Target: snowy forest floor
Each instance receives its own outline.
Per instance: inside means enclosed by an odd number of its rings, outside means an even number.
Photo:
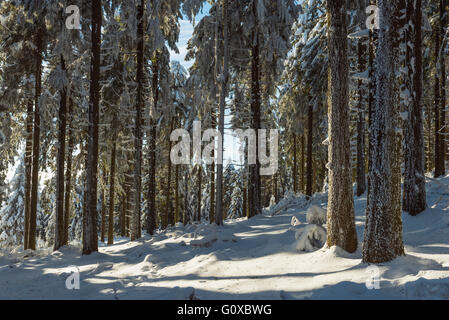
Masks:
[[[249,220],[243,219],[228,220],[222,229],[205,224],[175,227],[151,238],[147,236],[136,242],[118,238],[113,246],[101,245],[99,252],[88,256],[82,256],[80,246],[75,244],[53,253],[49,250],[42,250],[34,253],[19,251],[11,254],[0,250],[0,299],[188,299],[194,297],[198,299],[426,299],[449,299],[449,177],[428,181],[428,209],[416,218],[403,214],[405,256],[388,263],[378,265],[380,272],[380,289],[368,290],[365,284],[371,275],[367,270],[368,265],[361,262],[361,244],[364,229],[366,196],[355,198],[356,215],[359,249],[355,254],[347,254],[336,248],[323,248],[314,252],[297,252],[295,248],[295,231],[306,223],[306,211],[310,204],[302,198],[290,198],[262,215]],[[77,266],[80,272],[80,290],[66,290],[65,281],[70,274],[68,266]],[[326,209],[326,194],[316,194],[311,203]],[[293,215],[302,223],[297,226],[291,225]],[[271,216],[279,208],[283,209]]]

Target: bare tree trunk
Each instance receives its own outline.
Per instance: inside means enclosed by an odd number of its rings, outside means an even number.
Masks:
[[[347,39],[346,10],[346,0],[327,1],[328,22],[329,64],[330,68],[329,77],[329,111],[328,115],[329,131],[329,194],[327,227],[328,231],[327,243],[329,247],[337,246],[352,254],[357,248],[357,237],[355,225],[355,218],[351,176],[351,155],[349,125],[349,83],[347,47],[347,42],[340,39]]]
[[[362,80],[358,80],[358,84],[359,98],[357,126],[357,196],[359,197],[365,193],[366,189],[366,174],[365,176],[366,168],[365,145],[365,118],[364,103],[365,90],[363,90],[363,84]],[[359,40],[358,47],[358,57],[359,67],[358,65],[359,72],[364,72],[366,67],[365,54],[365,47],[363,43],[364,40]]]
[[[441,141],[443,138],[441,135],[441,118],[440,120],[441,112],[440,108],[441,106],[441,99],[440,95],[441,87],[440,80],[441,72],[439,68],[441,68],[441,61],[439,57],[440,53],[441,44],[440,35],[441,35],[439,21],[435,28],[435,61],[436,65],[435,80],[435,91],[434,104],[435,138],[435,168],[434,177],[437,178],[443,176],[442,158]]]
[[[398,5],[385,0],[378,0],[380,21],[379,40],[376,58],[376,77],[377,81],[376,102],[372,115],[370,130],[370,143],[372,147],[369,172],[370,190],[368,196],[367,216],[365,226],[365,235],[363,245],[363,263],[380,263],[389,261],[404,253],[402,238],[402,220],[396,209],[401,208],[400,198],[396,197],[396,174],[395,163],[398,156],[396,130],[395,126],[398,116],[398,111],[394,103],[395,69],[394,36],[397,31],[394,16]]]
[[[101,193],[101,224],[100,237],[100,241],[104,243],[105,242],[106,226],[106,206],[105,201],[106,203],[105,197],[105,193],[104,188],[102,188]],[[105,173],[103,170],[103,174],[105,175],[105,181],[107,181],[107,178]]]
[[[408,74],[405,83],[409,92],[413,92],[408,101],[406,107],[407,107],[408,119],[404,123],[405,134],[404,145],[404,177],[403,210],[415,216],[426,209],[426,192],[425,188],[424,155],[423,121],[422,116],[422,95],[423,91],[422,72],[422,13],[421,0],[407,0],[407,17],[408,27],[406,31],[406,38],[405,42],[410,44],[406,46],[406,59]],[[411,44],[414,48],[409,48]]]
[[[441,41],[442,47],[439,56],[441,87],[440,108],[441,112],[440,119],[440,162],[441,174],[443,177],[446,173],[445,163],[446,157],[446,131],[447,133],[446,124],[446,80],[445,53],[445,49],[447,45],[447,39],[445,38],[446,30],[445,32],[447,17],[448,13],[445,12],[446,7],[446,0],[440,0],[440,25]]]
[[[156,127],[156,123],[154,119],[150,119],[150,123],[149,152],[149,168],[148,191],[147,222],[146,220],[147,234],[153,235],[156,228],[156,136],[157,132]],[[156,109],[158,104],[159,98],[159,76],[158,55],[159,54],[155,53],[152,66],[153,77],[152,78],[152,90],[153,94],[154,108]]]
[[[99,113],[100,87],[100,70],[101,38],[102,14],[102,4],[101,0],[92,0],[91,4],[92,8],[92,48],[91,71],[90,96],[89,109],[89,127],[88,150],[87,181],[87,205],[86,220],[84,225],[86,229],[85,236],[83,240],[83,254],[87,255],[98,251],[97,213],[97,189],[98,167],[98,135]]]
[[[172,172],[170,157],[171,148],[172,146],[171,141],[168,141],[168,149],[167,176],[166,197],[166,213],[164,229],[169,225],[175,226],[174,225],[173,208],[171,200],[171,179],[171,170]],[[174,131],[173,130],[173,118],[170,122],[170,132]]]
[[[301,191],[304,195],[306,187],[305,168],[305,135],[304,133],[301,137]]]
[[[36,58],[35,81],[35,99],[34,120],[33,143],[33,156],[31,184],[30,212],[29,219],[28,244],[28,249],[36,250],[36,226],[38,197],[39,175],[39,165],[40,143],[40,109],[39,102],[41,93],[42,69],[42,63],[43,59],[42,54],[42,49],[43,43],[40,35],[38,34],[36,38],[36,45],[37,49]]]
[[[141,237],[141,227],[140,223],[141,207],[141,190],[142,156],[142,111],[144,103],[143,80],[144,82],[144,19],[145,1],[141,0],[137,10],[137,14],[138,28],[137,33],[138,37],[137,44],[137,73],[136,77],[137,87],[136,112],[135,129],[135,152],[134,183],[135,194],[134,201],[134,210],[131,221],[131,241],[135,241]]]
[[[198,168],[197,177],[198,181],[197,188],[197,212],[196,216],[195,221],[201,221],[201,212],[202,192],[202,166],[201,164],[196,168]]]
[[[33,102],[31,99],[28,103],[27,111],[26,134],[25,172],[25,207],[24,230],[24,250],[28,249],[29,241],[30,210],[31,190],[32,159],[33,145]]]
[[[64,218],[64,244],[68,246],[69,240],[69,229],[70,217],[71,197],[71,193],[72,163],[72,158],[74,146],[73,118],[73,100],[69,97],[69,103],[68,120],[69,118],[68,127],[68,136],[69,134],[68,142],[68,146],[67,159],[65,179],[66,179],[65,191]]]
[[[307,177],[306,196],[310,198],[311,197],[313,196],[313,106],[310,101],[308,108],[308,130],[307,145],[308,143],[307,152],[307,174],[306,172]]]
[[[121,237],[125,237],[126,235],[126,210],[127,204],[126,206],[127,198],[127,189],[125,189],[125,192],[126,194],[122,196],[121,203],[120,223],[120,235]]]
[[[64,245],[64,180],[65,158],[66,131],[67,121],[67,90],[65,86],[61,91],[60,96],[59,121],[58,144],[57,162],[56,183],[56,216],[55,231],[54,252]],[[64,72],[66,71],[65,60],[61,54],[61,68]]]
[[[110,177],[109,200],[109,205],[108,228],[108,245],[112,245],[114,242],[114,211],[115,189],[115,182],[116,160],[117,138],[117,130],[116,125],[118,120],[114,114],[112,129],[113,127],[113,136],[112,138],[113,142],[111,154],[110,165]]]
[[[260,73],[260,45],[259,24],[256,0],[253,2],[252,7],[255,24],[252,36],[253,40],[253,44],[251,50],[252,55],[251,66],[251,128],[257,132],[261,128],[260,121],[261,106]],[[256,135],[256,146],[252,146],[256,152],[256,164],[250,164],[249,168],[250,174],[249,190],[250,196],[249,201],[249,218],[261,213],[261,196],[260,173],[260,163],[258,157],[258,150],[259,138],[257,133]]]
[[[179,166],[177,165],[175,165],[175,208],[174,212],[175,216],[175,224],[179,222],[180,222],[180,214],[179,191]]]
[[[228,10],[228,0],[223,0],[223,34],[224,48],[223,69],[222,80],[220,84],[220,96],[219,119],[218,124],[221,135],[222,143],[222,147],[224,144],[224,117],[226,101],[229,77],[229,42],[228,27],[229,23]],[[216,215],[215,220],[216,224],[220,226],[223,225],[223,186],[223,150],[220,150],[218,157],[219,162],[217,165],[217,177],[216,208]]]
[[[295,195],[296,195],[298,191],[297,174],[297,137],[295,133],[293,133],[293,175],[294,191]]]

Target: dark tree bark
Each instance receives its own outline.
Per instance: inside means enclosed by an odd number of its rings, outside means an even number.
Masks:
[[[254,0],[253,5],[253,13],[255,21],[255,25],[252,37],[253,39],[253,45],[251,49],[251,128],[256,131],[256,146],[252,146],[256,151],[256,164],[249,164],[249,170],[250,174],[249,189],[250,196],[249,201],[249,217],[253,217],[261,212],[261,196],[260,173],[260,163],[258,158],[259,142],[259,138],[257,133],[261,126],[260,118],[261,114],[261,100],[260,77],[260,43],[259,26],[257,6]]]
[[[36,37],[36,51],[35,84],[35,98],[34,102],[35,106],[34,113],[33,145],[32,166],[31,189],[29,222],[28,241],[28,249],[36,250],[36,227],[38,196],[39,174],[39,165],[40,143],[40,109],[39,102],[41,94],[42,70],[42,63],[43,59],[42,52],[43,43],[39,33]]]
[[[408,91],[412,93],[406,106],[407,108],[408,118],[404,123],[405,136],[404,143],[404,175],[403,210],[411,215],[415,216],[422,212],[426,209],[426,192],[425,188],[424,155],[424,144],[422,110],[422,95],[423,91],[422,70],[422,4],[421,0],[407,0],[407,15],[408,27],[406,30],[406,43],[412,43],[413,49],[406,45],[406,61],[408,72],[406,83]]]
[[[88,155],[87,176],[87,182],[86,186],[87,196],[87,207],[84,226],[85,226],[85,237],[83,240],[83,254],[87,255],[98,251],[97,214],[97,189],[98,167],[98,135],[100,88],[100,65],[101,43],[102,9],[102,0],[92,0],[91,4],[92,14],[92,30],[91,34],[92,40],[92,50],[90,88],[89,115]]]
[[[54,252],[64,245],[64,184],[65,154],[66,137],[67,115],[67,88],[63,87],[60,93],[59,123],[58,140],[57,166],[56,177],[56,212],[55,233]],[[64,57],[61,55],[61,68],[65,73],[66,67]]]
[[[301,191],[304,195],[306,187],[305,166],[305,137],[304,133],[301,137]]]
[[[28,103],[27,110],[26,135],[26,142],[25,165],[25,207],[24,230],[24,250],[28,249],[29,242],[29,235],[30,211],[31,189],[32,160],[33,144],[33,102],[31,99]]]
[[[174,212],[175,218],[175,224],[179,222],[180,222],[180,211],[179,192],[179,165],[175,165],[175,208]]]
[[[75,140],[74,141],[73,118],[73,100],[69,97],[68,126],[68,147],[66,167],[66,172],[65,176],[66,182],[65,188],[64,219],[64,244],[68,246],[69,240],[69,231],[70,215],[71,193],[72,163],[72,158]]]
[[[117,122],[118,120],[116,115],[114,115],[112,127],[113,128],[112,147],[110,162],[110,176],[109,199],[108,232],[108,245],[112,245],[114,242],[114,213],[115,191],[115,184],[116,162],[117,136]]]
[[[223,67],[222,82],[221,80],[220,87],[219,119],[218,123],[220,134],[221,132],[222,145],[224,145],[224,123],[225,109],[229,77],[229,42],[228,27],[229,23],[228,10],[228,0],[223,0],[223,44],[224,48]],[[224,214],[223,213],[223,153],[221,149],[219,155],[219,162],[217,165],[217,178],[216,207],[216,212],[215,223],[220,226],[223,225]]]
[[[201,212],[202,192],[202,167],[200,163],[197,168],[197,192],[197,211],[195,221],[201,221]]]
[[[105,192],[104,188],[102,188],[101,193],[101,224],[100,237],[100,241],[104,243],[105,242],[106,228],[106,205]],[[105,174],[105,181],[107,181],[107,177],[104,171],[103,172],[104,176]]]
[[[145,1],[141,0],[141,1],[137,9],[137,19],[138,23],[137,36],[137,73],[136,77],[137,87],[136,110],[135,129],[134,135],[135,141],[135,150],[134,185],[134,209],[131,221],[131,241],[135,241],[141,237],[141,227],[140,223],[141,209],[141,198],[142,156],[142,111],[144,104],[144,90],[143,86],[144,76],[144,19]]]
[[[168,148],[167,153],[168,151],[167,171],[167,175],[166,196],[166,207],[164,228],[165,230],[169,224],[170,225],[174,226],[174,222],[173,209],[171,197],[172,188],[171,181],[171,174],[172,168],[170,159],[170,155],[172,144],[170,140],[168,143]],[[170,132],[174,131],[173,130],[173,118],[170,122]]]
[[[128,188],[125,188],[125,195],[122,196],[122,201],[120,219],[120,235],[123,237],[127,236],[126,235],[126,216],[127,206]]]
[[[363,88],[363,84],[362,80],[358,80],[358,85],[359,96],[358,107],[357,130],[357,196],[359,197],[365,193],[366,189],[366,168],[365,145],[366,142],[365,137],[365,120],[364,101],[365,91]],[[358,59],[359,67],[358,65],[359,72],[363,72],[366,68],[365,49],[364,40],[359,40],[358,47]]]
[[[447,133],[446,124],[446,77],[445,54],[445,49],[447,45],[446,30],[445,32],[447,17],[448,13],[445,12],[446,8],[446,0],[440,0],[440,30],[442,46],[440,50],[439,58],[440,70],[441,95],[440,100],[440,108],[441,112],[440,119],[440,162],[441,174],[443,177],[446,173],[445,160],[446,162],[446,131]]]
[[[149,149],[150,147],[149,156],[149,168],[148,191],[147,221],[146,222],[147,234],[153,235],[154,231],[156,228],[156,133],[157,135],[156,127],[156,123],[154,119],[150,119],[150,126]],[[157,53],[156,52],[152,62],[152,90],[153,94],[154,108],[158,108],[157,107],[159,100],[159,70]]]
[[[329,107],[328,111],[329,135],[329,197],[327,217],[327,226],[328,232],[327,243],[329,247],[337,246],[352,254],[357,248],[357,237],[355,223],[354,202],[352,188],[350,135],[349,130],[349,82],[347,46],[347,42],[340,39],[347,39],[346,10],[346,0],[337,0],[333,1],[327,1],[328,23],[329,65]]]
[[[307,150],[307,174],[306,172],[307,177],[306,196],[310,198],[313,194],[313,105],[310,103],[308,107],[308,130],[307,145],[308,143]]]
[[[294,192],[296,195],[298,191],[297,174],[297,136],[294,132],[293,137],[293,180],[294,188]]]
[[[443,176],[443,168],[442,164],[445,160],[442,160],[442,152],[441,148],[443,136],[442,138],[441,134],[441,125],[442,121],[440,117],[441,115],[441,95],[440,97],[441,90],[441,86],[440,81],[441,73],[438,67],[439,66],[441,67],[440,63],[441,63],[439,56],[440,55],[441,41],[440,37],[441,33],[440,28],[440,20],[435,28],[435,58],[436,68],[434,84],[435,91],[434,102],[434,114],[435,136],[435,166],[434,177],[437,178]]]
[[[215,223],[215,209],[216,201],[215,186],[216,188],[215,179],[215,163],[214,163],[209,166],[210,178],[210,197],[211,205],[210,203],[209,221],[211,224]],[[216,124],[215,115],[213,112],[212,119],[212,128],[216,129]],[[215,150],[212,150],[212,157],[216,158],[215,157]]]

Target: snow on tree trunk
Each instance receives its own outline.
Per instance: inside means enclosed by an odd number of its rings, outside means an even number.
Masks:
[[[371,159],[369,168],[370,186],[366,216],[365,233],[363,245],[363,261],[369,263],[379,263],[393,260],[397,256],[403,254],[401,210],[400,198],[395,196],[396,180],[395,157],[398,157],[396,131],[394,125],[398,116],[394,100],[395,65],[393,45],[395,28],[393,15],[395,11],[390,1],[378,0],[380,21],[379,38],[376,59],[376,99],[372,116],[370,128],[371,136],[370,135],[372,149],[370,155]]]
[[[329,63],[330,67],[329,78],[329,110],[328,114],[329,130],[329,161],[328,165],[329,173],[329,189],[327,235],[327,246],[337,246],[351,253],[355,252],[357,248],[357,238],[355,226],[354,202],[352,192],[351,155],[349,126],[348,83],[348,72],[347,41],[341,41],[347,37],[346,14],[346,0],[341,0],[327,1],[328,22]]]
[[[366,190],[366,173],[365,175],[366,168],[365,145],[366,141],[365,136],[365,112],[364,108],[365,96],[366,91],[362,80],[360,79],[358,82],[359,99],[358,104],[357,131],[357,195],[358,197],[364,194]],[[358,72],[364,72],[366,68],[366,58],[365,60],[366,47],[364,43],[365,39],[359,39],[358,46]]]
[[[422,71],[422,13],[421,0],[407,0],[407,17],[408,25],[406,31],[406,43],[410,43],[406,47],[406,70],[408,70],[407,78],[405,82],[406,88],[405,101],[407,118],[404,122],[404,158],[405,162],[404,167],[403,210],[414,216],[420,213],[426,209],[426,198],[424,164],[424,144],[422,110],[422,94],[423,90]]]
[[[83,254],[87,255],[98,251],[97,214],[97,189],[98,167],[98,135],[99,113],[100,87],[100,71],[101,37],[102,13],[102,0],[92,0],[91,4],[92,16],[92,30],[91,34],[92,44],[91,70],[90,87],[89,116],[88,146],[87,167],[86,177],[87,181],[86,188],[86,212],[83,224],[85,228],[83,242]]]

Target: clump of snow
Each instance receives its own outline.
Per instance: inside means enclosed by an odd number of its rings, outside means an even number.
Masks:
[[[296,250],[299,251],[311,252],[322,248],[326,242],[327,234],[326,230],[322,226],[318,225],[309,225],[304,228],[297,231],[295,237],[297,239],[296,244]]]
[[[218,240],[217,234],[214,232],[205,236],[200,239],[191,240],[190,243],[191,246],[198,247],[209,247]]]
[[[293,216],[291,222],[291,226],[295,227],[296,226],[300,225],[301,223],[298,219],[297,217]]]
[[[326,211],[321,208],[317,206],[313,205],[308,210],[306,216],[307,221],[309,224],[313,224],[322,226],[322,225],[326,224],[327,219],[327,215]]]

